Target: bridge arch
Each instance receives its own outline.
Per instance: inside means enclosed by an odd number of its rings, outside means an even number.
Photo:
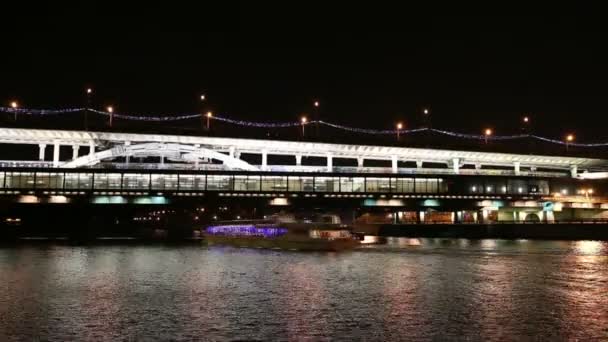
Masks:
[[[144,143],[132,145],[118,145],[108,149],[84,156],[75,159],[62,165],[67,168],[77,168],[95,165],[106,159],[129,156],[140,157],[167,157],[181,160],[189,162],[194,162],[203,158],[219,160],[230,169],[235,169],[251,171],[259,171],[258,168],[244,161],[216,151],[205,148],[182,144],[172,143]]]

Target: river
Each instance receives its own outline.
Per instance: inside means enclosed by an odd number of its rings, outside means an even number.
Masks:
[[[608,340],[608,243],[593,241],[561,241],[422,239],[390,238],[387,244],[366,246],[345,253],[310,253],[188,245],[118,245],[70,246],[50,243],[0,247],[0,340],[193,340],[386,340],[456,340],[479,341],[506,340]]]

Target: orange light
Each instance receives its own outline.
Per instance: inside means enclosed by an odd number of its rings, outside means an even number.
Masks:
[[[107,108],[107,112],[112,113],[113,113],[113,107],[112,106],[108,106]]]
[[[401,123],[397,123],[397,129],[400,130],[403,128],[403,124]]]
[[[524,122],[527,123],[529,122],[529,117],[525,116],[523,119]]]
[[[487,136],[492,135],[493,132],[492,129],[488,128],[486,130],[485,128],[484,134]]]
[[[203,102],[206,98],[206,97],[203,93],[200,97],[200,98]]]
[[[566,136],[566,140],[569,142],[573,141],[574,140],[574,136],[573,134],[569,134]]]
[[[430,113],[429,112],[429,111],[426,107],[423,111],[423,112],[425,115]]]
[[[87,88],[86,91],[87,94],[91,94],[93,92],[92,88]]]
[[[302,117],[301,119],[301,123],[304,124],[308,123],[307,122],[307,118],[306,117]]]
[[[18,107],[18,103],[15,101],[14,101],[10,103],[10,106],[14,109]]]
[[[211,113],[210,111],[206,113],[207,118],[208,117],[212,117],[212,111]]]
[[[314,103],[314,107],[319,107],[320,103],[319,105],[319,101],[315,101]]]

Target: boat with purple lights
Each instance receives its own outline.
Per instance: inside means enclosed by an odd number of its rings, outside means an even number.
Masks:
[[[352,232],[349,226],[337,223],[311,222],[282,222],[278,220],[240,220],[238,221],[227,221],[208,226],[203,234],[208,244],[213,245],[228,245],[240,247],[312,251],[339,251],[356,247],[361,243]]]

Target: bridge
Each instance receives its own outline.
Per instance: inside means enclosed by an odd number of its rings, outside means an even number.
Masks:
[[[0,144],[33,145],[38,147],[38,157],[20,160],[0,160],[0,167],[36,167],[72,169],[110,166],[114,168],[155,169],[227,170],[282,172],[325,172],[415,174],[489,175],[595,178],[604,178],[608,169],[608,160],[588,158],[450,150],[438,149],[322,143],[318,142],[288,141],[175,135],[36,129],[0,128]],[[302,165],[303,157],[319,157],[324,159],[324,166]],[[291,162],[279,165],[268,163],[269,156],[289,157]],[[72,148],[71,156],[61,156],[61,146],[68,146]],[[262,157],[259,164],[247,161],[244,155]],[[133,158],[140,159],[154,157],[157,162],[135,163]],[[386,167],[365,165],[369,161],[386,162]],[[340,166],[346,160],[356,161],[356,166]],[[52,147],[52,158],[47,160],[45,150]]]

